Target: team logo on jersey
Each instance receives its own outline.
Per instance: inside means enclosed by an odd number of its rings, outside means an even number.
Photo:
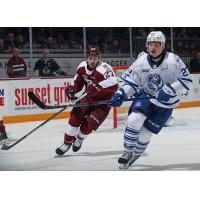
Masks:
[[[148,76],[148,80],[147,84],[149,88],[150,89],[154,91],[155,92],[161,89],[163,85],[163,81],[160,76],[161,75],[154,73],[156,74],[151,74]]]

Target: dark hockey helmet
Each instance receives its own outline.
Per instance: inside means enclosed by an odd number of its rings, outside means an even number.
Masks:
[[[100,54],[99,48],[95,46],[90,46],[87,51],[87,56],[91,55],[90,56],[92,55],[93,56],[99,56]]]

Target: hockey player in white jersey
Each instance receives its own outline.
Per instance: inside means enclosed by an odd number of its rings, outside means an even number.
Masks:
[[[129,109],[128,117],[124,135],[124,154],[119,158],[118,163],[120,164],[120,168],[127,169],[137,159],[143,154],[147,147],[153,134],[158,134],[165,124],[168,119],[171,115],[172,111],[180,102],[178,93],[189,89],[192,81],[184,63],[182,61],[177,55],[165,51],[165,37],[163,33],[159,31],[153,31],[148,35],[146,43],[147,51],[148,53],[139,56],[136,60],[128,69],[122,77],[124,84],[112,97],[110,105],[119,107],[123,102],[123,100],[133,95],[136,97]]]

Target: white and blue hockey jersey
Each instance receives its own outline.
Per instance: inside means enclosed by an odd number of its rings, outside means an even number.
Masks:
[[[142,90],[149,95],[155,97],[155,99],[149,99],[152,103],[160,107],[168,108],[172,108],[176,107],[179,103],[179,98],[178,93],[183,92],[186,90],[188,91],[192,82],[189,72],[186,67],[182,60],[176,55],[172,53],[165,52],[165,54],[158,63],[154,65],[151,59],[149,54],[144,54],[138,57],[134,63],[128,68],[121,78],[124,82],[123,88],[128,97],[133,95],[137,92]],[[167,102],[159,102],[156,97],[159,91],[165,83],[170,83],[175,90],[177,94]]]

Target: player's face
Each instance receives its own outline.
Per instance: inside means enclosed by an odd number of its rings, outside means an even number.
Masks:
[[[149,52],[150,55],[154,57],[156,57],[160,55],[162,53],[163,49],[161,46],[160,42],[149,42],[148,46]]]
[[[87,61],[88,64],[91,69],[95,69],[99,61],[99,56],[88,56]]]

